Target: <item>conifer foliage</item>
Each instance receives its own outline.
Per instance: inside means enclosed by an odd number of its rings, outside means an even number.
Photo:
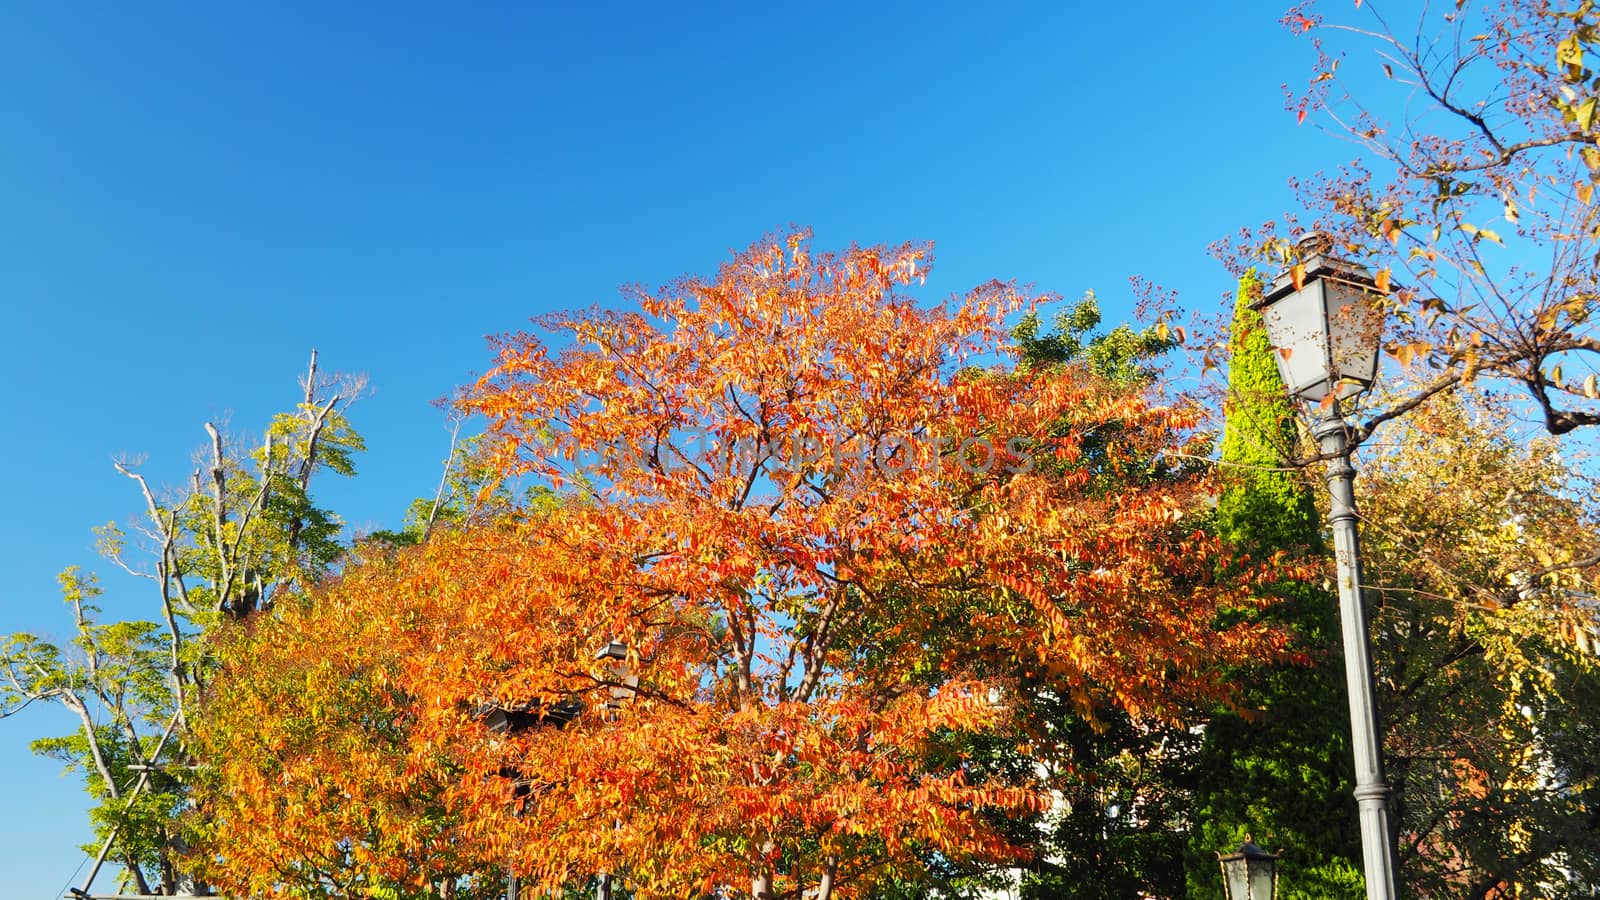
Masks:
[[[1301,580],[1273,584],[1267,591],[1279,600],[1267,615],[1292,630],[1297,659],[1277,665],[1241,667],[1237,675],[1242,704],[1253,713],[1248,717],[1221,710],[1209,719],[1194,773],[1194,824],[1190,837],[1190,897],[1222,897],[1214,852],[1237,845],[1250,833],[1259,843],[1286,850],[1285,866],[1295,872],[1283,885],[1284,898],[1364,898],[1349,742],[1348,713],[1338,635],[1336,598],[1315,584]],[[1216,531],[1242,560],[1288,554],[1304,559],[1323,550],[1321,520],[1306,472],[1288,464],[1300,454],[1296,418],[1274,360],[1260,314],[1249,308],[1259,297],[1260,284],[1251,272],[1240,281],[1230,339],[1230,362]]]

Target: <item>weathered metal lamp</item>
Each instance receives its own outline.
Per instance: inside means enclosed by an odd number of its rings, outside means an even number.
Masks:
[[[1219,855],[1227,900],[1274,900],[1277,888],[1277,864],[1279,855],[1268,852],[1252,843],[1248,835],[1236,852],[1226,855]]]
[[[612,639],[596,653],[596,660],[602,662],[607,670],[606,676],[611,685],[609,693],[611,699],[606,708],[612,710],[618,709],[622,700],[630,699],[635,695],[639,679],[637,675],[632,673],[628,660],[628,645]],[[596,900],[612,900],[614,876],[610,872],[602,871],[596,874]]]
[[[1371,387],[1376,378],[1384,317],[1378,284],[1362,266],[1332,256],[1333,242],[1325,235],[1312,233],[1299,240],[1299,263],[1277,276],[1255,308],[1262,314],[1278,367],[1289,392],[1314,407],[1312,433],[1327,464],[1326,476],[1330,494],[1329,519],[1334,541],[1343,652],[1352,729],[1352,746],[1363,851],[1363,869],[1368,900],[1397,900],[1396,821],[1383,765],[1382,739],[1362,582],[1350,430],[1340,403]],[[1239,894],[1230,887],[1230,897],[1257,900],[1264,894]]]
[[[632,698],[635,694],[640,678],[631,672],[631,668],[628,663],[628,648],[625,643],[613,640],[609,642],[596,653],[596,660],[604,662],[607,670],[606,677],[611,682],[610,693],[611,701],[607,708],[615,708],[618,701]]]
[[[1320,405],[1331,395],[1342,401],[1370,387],[1375,379],[1383,317],[1375,280],[1363,266],[1332,256],[1332,241],[1325,235],[1314,232],[1299,239],[1301,263],[1279,274],[1254,307],[1261,314],[1283,379],[1291,394]]]

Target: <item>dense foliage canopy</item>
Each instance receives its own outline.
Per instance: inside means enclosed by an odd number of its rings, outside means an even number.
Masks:
[[[921,306],[903,292],[929,265],[925,246],[879,247],[817,255],[803,234],[784,234],[741,253],[709,281],[687,279],[660,295],[638,295],[640,313],[588,313],[544,322],[564,343],[517,335],[502,340],[498,365],[463,402],[488,417],[494,467],[565,491],[555,508],[438,535],[421,546],[351,562],[342,576],[232,648],[207,733],[222,767],[206,808],[219,835],[213,879],[245,889],[418,888],[504,866],[546,888],[617,870],[641,896],[696,896],[746,885],[759,898],[813,888],[860,896],[883,878],[913,876],[928,856],[1003,858],[1017,853],[986,812],[1037,808],[1045,799],[1029,777],[995,780],[935,751],[950,733],[986,731],[1002,718],[1019,669],[1088,713],[1105,704],[1146,719],[1220,697],[1219,660],[1276,654],[1283,635],[1247,617],[1217,628],[1219,612],[1253,606],[1250,572],[1219,581],[1220,543],[1198,527],[1210,489],[1200,471],[1163,472],[1162,450],[1184,448],[1193,414],[1073,366],[1012,374],[973,367],[1004,352],[1004,316],[1029,302],[1005,284],[987,284],[948,306]],[[521,713],[545,726],[498,733],[485,725],[493,709]],[[613,640],[626,645],[626,661],[595,660],[595,649]]]

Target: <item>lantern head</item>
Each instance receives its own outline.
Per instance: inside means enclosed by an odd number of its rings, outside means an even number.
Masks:
[[[1325,235],[1311,234],[1300,239],[1301,264],[1278,275],[1252,308],[1261,313],[1280,373],[1291,394],[1317,404],[1333,399],[1346,399],[1369,388],[1375,381],[1383,320],[1376,283],[1366,269],[1357,264],[1331,256],[1332,242]]]

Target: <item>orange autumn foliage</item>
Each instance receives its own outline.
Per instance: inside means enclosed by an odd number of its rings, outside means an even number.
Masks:
[[[241,640],[213,692],[205,734],[221,758],[205,813],[227,841],[209,876],[238,890],[279,890],[314,860],[330,861],[315,883],[418,888],[510,867],[531,887],[552,889],[612,870],[640,897],[695,897],[747,888],[759,896],[815,889],[826,871],[837,896],[863,896],[879,878],[912,874],[928,855],[1001,859],[1016,855],[984,812],[1039,809],[1046,797],[1032,784],[988,782],[928,752],[946,734],[995,727],[1007,679],[1023,671],[1090,709],[1107,703],[1156,717],[1220,696],[1216,662],[1280,652],[1282,636],[1260,624],[1217,625],[1220,612],[1254,605],[1249,581],[1217,582],[1223,548],[1199,526],[1211,485],[1161,455],[1186,445],[1194,413],[1073,368],[1004,372],[1005,317],[1034,301],[992,282],[943,307],[918,306],[904,292],[929,266],[928,248],[911,244],[813,255],[806,234],[787,234],[737,255],[712,281],[684,280],[661,295],[637,293],[639,313],[593,312],[544,321],[558,348],[530,334],[502,339],[496,366],[461,402],[486,418],[497,471],[564,490],[562,502],[513,520],[439,533],[424,546],[352,560],[342,577]],[[487,728],[486,710],[559,714],[511,734]],[[628,675],[594,654],[610,640],[626,643]]]

